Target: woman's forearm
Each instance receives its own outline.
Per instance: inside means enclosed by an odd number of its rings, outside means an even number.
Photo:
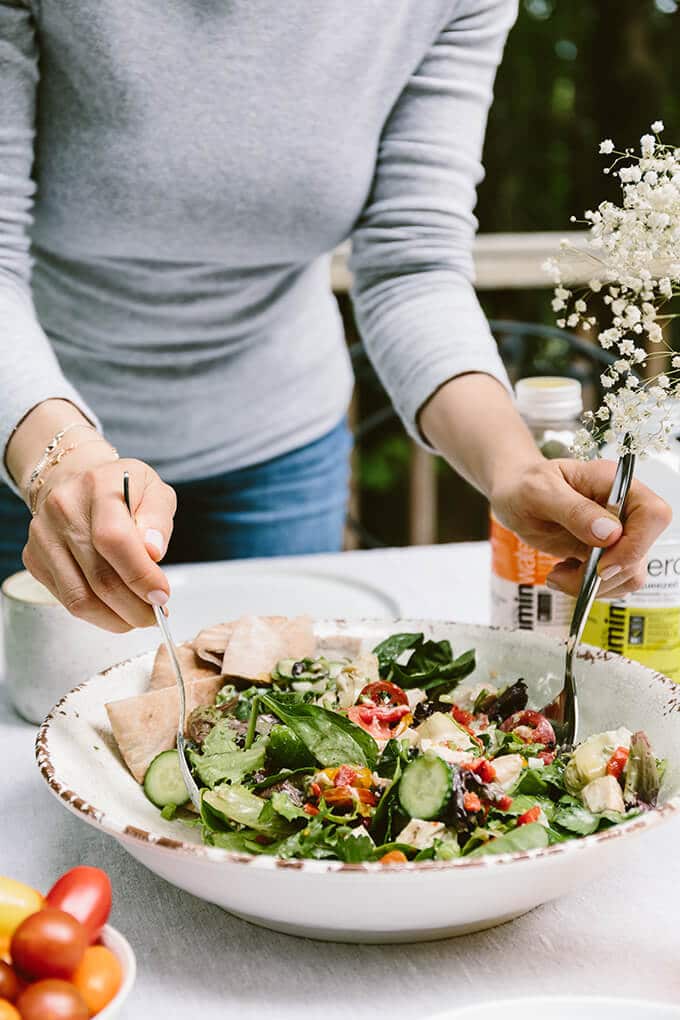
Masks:
[[[26,497],[25,486],[31,472],[42,455],[48,443],[58,432],[74,422],[91,427],[92,423],[70,402],[62,399],[51,399],[42,402],[30,411],[16,429],[10,438],[5,453],[6,466],[12,478],[24,497]],[[78,436],[79,443],[83,442],[84,432],[78,430],[73,434]]]
[[[442,454],[452,467],[490,499],[502,476],[517,472],[541,459],[531,434],[517,412],[509,395],[503,386],[491,376],[479,373],[469,373],[448,381],[429,399],[420,412],[419,425],[426,439]]]

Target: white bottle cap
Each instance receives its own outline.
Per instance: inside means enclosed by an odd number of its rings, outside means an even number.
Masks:
[[[540,376],[521,379],[516,383],[515,390],[518,410],[525,419],[537,421],[571,421],[583,412],[582,384],[577,380],[565,377],[549,376]]]

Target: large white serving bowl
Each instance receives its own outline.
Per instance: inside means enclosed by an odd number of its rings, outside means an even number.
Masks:
[[[557,997],[537,997],[488,1002],[460,1009],[454,1008],[427,1018],[425,1020],[496,1020],[500,1017],[516,1017],[535,1016],[545,1020],[628,1020],[680,1020],[680,1007],[670,1004],[615,998],[561,996]]]
[[[163,820],[125,768],[113,740],[104,707],[105,702],[141,693],[146,689],[153,656],[146,654],[101,673],[63,697],[39,730],[36,746],[38,765],[52,792],[83,820],[109,833],[144,865],[173,884],[250,921],[286,933],[331,940],[365,942],[422,941],[480,930],[511,920],[538,905],[562,895],[618,865],[636,837],[674,815],[680,807],[680,687],[640,665],[600,650],[586,648],[580,653],[577,672],[582,717],[579,737],[620,726],[646,731],[658,756],[668,759],[660,806],[625,824],[599,834],[534,851],[445,862],[424,862],[390,866],[329,861],[285,861],[204,847],[195,829]],[[457,652],[476,647],[478,666],[471,683],[492,679],[497,685],[525,677],[534,706],[546,704],[561,685],[564,644],[543,636],[478,626],[416,620],[374,621],[318,621],[315,626],[318,637],[341,645],[360,641],[367,650],[393,632],[422,631],[434,639],[448,638]]]

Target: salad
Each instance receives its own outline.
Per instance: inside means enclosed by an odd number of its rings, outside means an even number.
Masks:
[[[539,848],[592,834],[631,819],[656,804],[665,765],[656,758],[644,733],[621,728],[592,735],[574,748],[558,746],[553,726],[547,716],[528,708],[527,686],[521,678],[499,689],[489,683],[460,686],[476,667],[473,650],[455,656],[449,642],[429,640],[421,633],[398,633],[381,642],[370,655],[352,657],[314,654],[278,659],[269,671],[248,679],[220,676],[218,692],[192,710],[187,720],[188,761],[202,794],[200,816],[190,806],[174,746],[155,755],[143,772],[143,790],[167,820],[176,818],[200,829],[204,843],[232,851],[300,858],[391,863],[476,857]]]

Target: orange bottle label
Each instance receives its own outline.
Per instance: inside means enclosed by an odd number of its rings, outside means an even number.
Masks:
[[[492,556],[492,570],[494,575],[517,584],[528,585],[544,585],[547,577],[559,559],[534,549],[527,545],[515,534],[503,526],[491,514],[490,537]]]

